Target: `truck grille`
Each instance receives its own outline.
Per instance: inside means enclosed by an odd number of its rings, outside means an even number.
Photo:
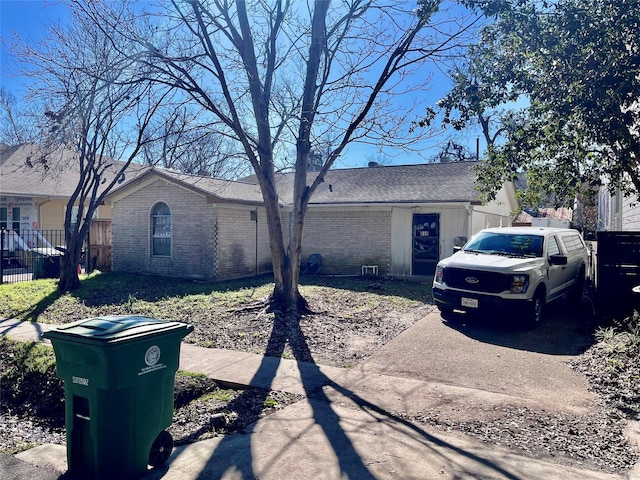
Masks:
[[[478,271],[465,269],[453,268],[445,268],[444,273],[444,281],[449,287],[480,292],[493,293],[498,293],[511,288],[511,277],[501,273],[495,272]]]

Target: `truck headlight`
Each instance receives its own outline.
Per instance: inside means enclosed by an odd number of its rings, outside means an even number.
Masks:
[[[511,290],[510,288],[511,293],[526,293],[529,283],[528,275],[513,275],[511,283]]]
[[[444,267],[438,266],[436,267],[435,278],[435,282],[440,284],[443,283]]]

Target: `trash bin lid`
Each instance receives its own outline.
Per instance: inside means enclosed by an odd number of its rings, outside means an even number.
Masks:
[[[31,249],[31,251],[40,255],[45,256],[62,256],[63,254],[61,251],[55,248],[43,247],[39,248],[35,248]]]
[[[191,331],[193,327],[181,322],[164,320],[141,316],[134,316],[115,315],[90,318],[60,326],[56,329],[45,333],[44,337],[50,339],[62,339],[78,341],[84,343],[104,343],[130,340],[144,336],[167,333],[177,329],[185,329]]]

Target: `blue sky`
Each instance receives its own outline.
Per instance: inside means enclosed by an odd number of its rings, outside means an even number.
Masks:
[[[24,40],[31,42],[37,42],[44,37],[47,25],[60,21],[64,22],[68,15],[68,9],[57,0],[0,0],[0,14],[1,38],[6,39],[12,37],[14,30]],[[444,137],[426,139],[420,147],[420,153],[408,153],[395,150],[389,150],[380,154],[376,148],[370,145],[352,144],[335,166],[341,168],[353,166],[365,166],[368,159],[386,158],[390,163],[401,164],[422,163],[438,152],[437,143],[443,141]],[[19,99],[25,91],[25,86],[29,80],[11,75],[12,59],[10,53],[5,50],[4,42],[2,42],[0,61],[1,69],[0,84],[14,94]],[[435,84],[432,95],[436,101],[436,95],[443,95],[447,89],[446,80],[443,75]],[[464,141],[468,148],[475,154],[476,133],[468,133]]]
[[[36,42],[42,39],[46,30],[46,25],[60,20],[64,21],[68,14],[67,8],[55,0],[0,0],[0,36],[4,39],[11,38],[15,30],[25,41]],[[2,43],[0,59],[1,63],[1,84],[12,92],[16,97],[20,97],[24,90],[27,79],[17,78],[10,73],[12,65],[11,55],[5,49],[4,41]]]

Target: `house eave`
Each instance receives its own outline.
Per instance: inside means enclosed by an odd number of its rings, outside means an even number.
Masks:
[[[263,202],[259,202],[246,200],[223,199],[210,194],[206,196],[206,200],[208,204],[226,204],[241,205],[257,207],[264,206]]]
[[[412,200],[410,201],[372,202],[323,202],[309,203],[309,208],[418,208],[422,207],[439,208],[456,208],[481,205],[482,203],[476,200],[448,200],[444,201],[428,200]],[[283,207],[287,209],[292,208],[292,204],[288,204]]]
[[[14,192],[10,191],[0,191],[0,196],[24,197],[31,197],[53,199],[65,199],[65,200],[69,198],[69,196],[62,195],[58,194],[38,193]]]

